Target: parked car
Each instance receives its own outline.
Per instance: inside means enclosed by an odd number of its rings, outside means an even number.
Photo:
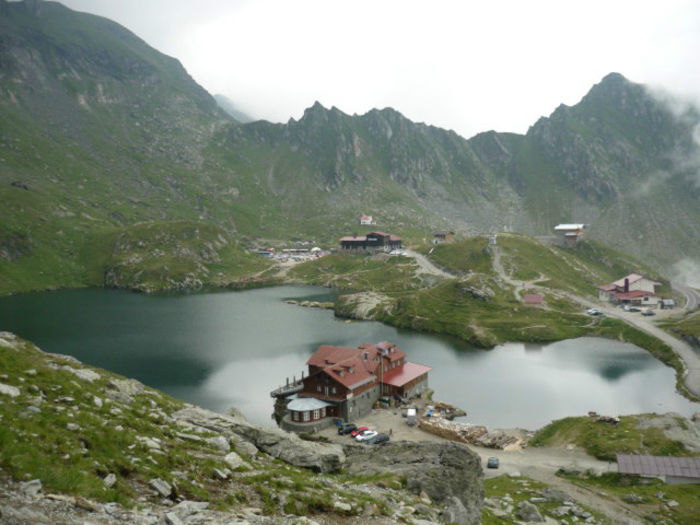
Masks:
[[[636,307],[629,307],[627,311],[632,312],[639,312],[642,310]]]
[[[359,434],[365,431],[369,430],[369,428],[365,426],[361,426],[350,432],[351,437],[355,437]]]
[[[364,443],[373,445],[378,444],[382,444],[387,442],[391,439],[390,438],[387,434],[379,433],[377,435],[365,441],[364,442]]]
[[[352,423],[347,423],[338,427],[338,434],[340,435],[344,435],[348,434],[357,429],[356,425]]]
[[[360,434],[358,434],[355,438],[356,441],[361,442],[366,441],[378,435],[379,434],[375,431],[371,430],[366,430]]]
[[[646,310],[642,312],[643,317],[644,316],[652,316],[656,315],[655,312],[654,312],[650,310]]]
[[[591,308],[585,311],[589,315],[594,316],[598,316],[602,315],[602,313],[599,309],[595,308]]]
[[[499,467],[499,459],[495,457],[489,457],[487,461],[487,468],[494,469],[500,468]]]

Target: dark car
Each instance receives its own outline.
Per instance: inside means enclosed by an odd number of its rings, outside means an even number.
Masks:
[[[633,312],[639,312],[642,310],[636,307],[631,307],[626,311]]]
[[[386,434],[380,433],[375,436],[364,442],[367,444],[373,445],[387,443],[390,439],[390,437]]]
[[[500,468],[499,467],[499,459],[495,457],[489,457],[487,461],[487,468],[494,469]]]
[[[654,312],[649,310],[644,310],[646,311],[642,311],[642,315],[645,316],[654,316],[655,314]]]
[[[340,435],[344,435],[348,434],[357,429],[357,425],[350,423],[346,424],[344,424],[338,427],[338,434]]]

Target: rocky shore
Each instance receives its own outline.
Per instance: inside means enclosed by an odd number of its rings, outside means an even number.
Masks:
[[[45,353],[10,333],[0,332],[0,476],[0,524],[51,524],[84,525],[90,523],[151,525],[240,524],[317,524],[411,523],[423,525],[446,522],[465,524],[478,523],[483,501],[483,475],[478,457],[460,444],[399,442],[373,449],[307,441],[278,429],[252,425],[238,413],[218,414],[171,398],[130,379],[84,365],[71,357]]]

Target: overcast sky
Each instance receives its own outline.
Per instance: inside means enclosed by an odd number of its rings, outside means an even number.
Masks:
[[[316,100],[350,114],[391,106],[411,119],[454,130],[466,137],[491,129],[524,133],[539,117],[548,115],[561,103],[573,105],[608,72],[617,71],[633,81],[660,87],[687,97],[700,98],[700,2],[675,0],[499,1],[461,1],[203,0],[62,0],[68,7],[105,16],[127,27],[155,48],[180,60],[193,78],[212,94],[222,93],[253,117],[282,122],[298,117]]]

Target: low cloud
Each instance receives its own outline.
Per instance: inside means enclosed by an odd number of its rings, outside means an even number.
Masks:
[[[672,268],[673,274],[673,279],[694,288],[700,289],[700,261],[689,258],[684,258],[674,264]]]
[[[668,170],[658,170],[648,175],[645,180],[640,181],[635,189],[635,195],[644,197],[659,189],[671,178],[682,177],[690,185],[689,189],[700,190],[700,104],[692,98],[675,94],[661,88],[646,86],[647,93],[671,112],[678,122],[685,125],[690,131],[693,146],[690,151],[684,148],[668,154],[667,159],[671,164]]]

